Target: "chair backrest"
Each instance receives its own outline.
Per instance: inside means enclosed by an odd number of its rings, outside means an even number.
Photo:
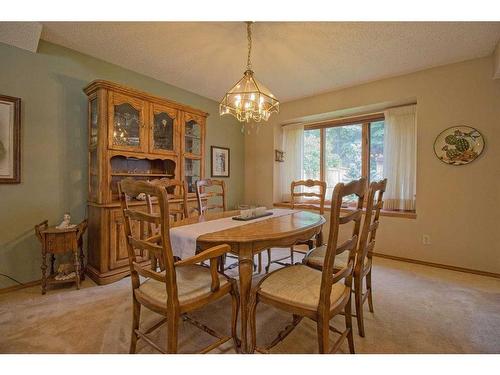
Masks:
[[[162,186],[156,186],[150,182],[137,180],[130,178],[125,178],[119,184],[119,189],[120,201],[125,221],[125,231],[129,263],[131,272],[131,277],[133,289],[140,287],[140,280],[139,275],[147,278],[151,278],[165,283],[168,296],[167,303],[167,308],[178,305],[178,296],[175,269],[169,234],[169,217],[168,194],[166,189]],[[145,212],[140,210],[141,206],[129,206],[128,201],[131,197],[135,197],[143,192],[149,199],[153,198],[157,200],[159,209],[159,213],[153,213]],[[148,252],[153,253],[155,257],[162,260],[165,268],[165,272],[157,272],[140,265],[137,260],[136,250],[141,253]],[[132,222],[137,222],[140,228],[148,227],[151,224],[159,228],[159,232],[148,237],[144,238],[144,232],[132,232]]]
[[[169,205],[169,217],[176,221],[181,220],[188,217],[187,196],[188,189],[185,181],[176,180],[167,178],[152,180],[151,184],[165,188],[167,191],[169,203],[173,200],[180,200],[182,203],[177,203],[179,208],[175,207]],[[153,214],[153,208],[151,199],[146,196],[146,198],[148,205],[148,212]]]
[[[327,187],[326,182],[317,180],[307,179],[309,180],[302,180],[292,181],[291,186],[291,203],[292,209],[297,208],[317,210],[322,216],[324,213],[324,209],[326,190]],[[303,187],[312,188],[318,187],[318,192],[312,191],[304,191]]]
[[[341,182],[335,186],[332,197],[330,221],[330,228],[328,242],[322,270],[322,279],[320,297],[320,307],[329,311],[330,305],[330,294],[333,283],[337,281],[332,277],[334,273],[334,262],[335,256],[348,250],[349,254],[347,265],[344,269],[338,271],[338,278],[345,278],[345,284],[351,287],[352,283],[352,276],[355,263],[356,252],[362,217],[363,202],[365,197],[366,187],[366,179],[362,178],[345,184]],[[343,199],[353,194],[357,195],[357,205],[355,209],[347,214],[342,216],[341,208]],[[354,223],[353,231],[350,237],[341,244],[338,244],[340,227],[350,223]]]
[[[206,179],[201,179],[196,182],[196,192],[198,204],[198,210],[200,215],[205,213],[206,211],[214,209],[221,209],[226,212],[226,190],[224,181],[220,180]],[[209,200],[215,197],[221,197],[222,202],[219,204],[210,203]],[[212,191],[206,191],[207,186],[209,188],[215,186],[220,188],[220,192]],[[203,200],[207,200],[207,204],[204,204]]]
[[[367,256],[371,259],[375,243],[376,234],[379,224],[380,211],[383,207],[383,195],[386,189],[387,179],[376,182],[371,182],[368,189],[366,204],[366,211],[358,247],[356,266],[360,272],[364,265],[365,259]]]

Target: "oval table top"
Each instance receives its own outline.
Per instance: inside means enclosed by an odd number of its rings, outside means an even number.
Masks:
[[[198,237],[197,241],[208,243],[213,242],[217,243],[226,241],[236,243],[263,241],[290,237],[292,235],[313,228],[323,225],[326,221],[323,216],[316,213],[305,211],[298,211],[289,215],[285,215],[276,217],[271,216],[267,219],[254,222],[249,221],[239,226],[219,231],[204,234]],[[174,223],[173,227],[181,226],[235,216],[239,215],[239,210],[214,213],[209,213],[201,216],[188,218]]]

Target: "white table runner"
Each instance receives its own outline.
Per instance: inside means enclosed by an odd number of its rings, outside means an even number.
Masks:
[[[195,255],[196,251],[196,242],[198,237],[204,234],[216,232],[269,219],[282,216],[289,215],[299,211],[288,209],[273,209],[268,211],[274,212],[272,216],[268,216],[248,221],[242,221],[234,220],[230,217],[183,226],[170,229],[170,239],[173,255],[184,259]]]

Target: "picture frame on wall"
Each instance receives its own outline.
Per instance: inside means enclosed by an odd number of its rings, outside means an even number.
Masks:
[[[21,154],[20,145],[21,109],[21,100],[20,98],[3,95],[0,95],[0,183],[6,184],[9,183],[15,184],[21,182],[20,174]]]
[[[284,162],[284,151],[278,150],[276,148],[275,153],[275,161],[280,162]]]
[[[211,146],[211,177],[230,177],[230,149],[228,148],[216,146]]]

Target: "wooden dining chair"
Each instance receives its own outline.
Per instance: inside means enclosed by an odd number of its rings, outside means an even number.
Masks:
[[[196,182],[196,192],[198,207],[198,213],[202,215],[211,210],[219,210],[226,211],[226,193],[225,182],[221,180],[205,179],[201,179]],[[224,273],[227,255],[223,255],[219,261],[219,271]],[[220,196],[221,202],[217,204],[209,203],[209,201]],[[214,188],[220,191],[206,191],[206,188]]]
[[[355,352],[352,330],[351,301],[352,278],[355,261],[355,253],[362,215],[362,206],[366,188],[366,180],[363,178],[346,184],[337,184],[333,192],[330,219],[330,230],[326,249],[324,265],[321,271],[303,264],[297,264],[275,270],[264,277],[252,291],[249,313],[249,320],[251,332],[251,351],[267,352],[286,337],[304,317],[310,318],[316,322],[317,328],[319,352],[324,353],[336,352],[347,337],[350,353]],[[286,327],[271,344],[263,348],[256,348],[256,308],[259,303],[264,303],[293,314],[293,323]],[[343,198],[354,193],[358,199],[358,206],[354,211],[345,216],[341,216],[341,207]],[[339,244],[339,233],[340,227],[353,222],[354,231],[347,240]],[[345,314],[345,328],[342,332],[330,325],[330,319],[339,314]],[[349,262],[342,269],[334,273],[333,267],[336,256],[345,253]],[[330,350],[329,346],[329,330],[340,335]]]
[[[304,209],[317,211],[320,215],[324,214],[325,199],[327,184],[323,181],[307,179],[309,180],[302,180],[292,181],[291,186],[291,209]],[[266,269],[266,272],[269,272],[271,263],[276,263],[285,266],[289,265],[282,262],[290,257],[290,264],[294,264],[294,251],[305,255],[312,247],[323,245],[323,235],[321,231],[314,240],[312,239],[295,244],[290,247],[290,256],[271,261],[271,249],[267,249],[268,261]],[[308,250],[304,250],[295,248],[295,245],[308,245]],[[304,188],[310,188],[306,192]],[[316,193],[313,189],[317,189]]]
[[[198,204],[198,213],[201,215],[211,210],[219,210],[226,211],[226,189],[225,182],[221,180],[207,179],[201,179],[196,182],[196,192]],[[219,271],[223,272],[227,269],[225,266],[227,257],[237,259],[229,255],[225,255],[220,259]],[[258,263],[257,268],[259,274],[262,269],[262,257],[261,253],[258,253]],[[209,200],[213,199],[221,196],[221,201],[219,204],[210,203]],[[220,187],[220,191],[206,191],[206,187],[210,188],[215,186]],[[229,268],[235,267],[237,264],[233,264]]]
[[[198,205],[198,211],[200,215],[201,215],[210,210],[222,209],[221,210],[226,212],[226,191],[225,182],[221,180],[205,179],[201,179],[196,182],[196,193]],[[221,203],[211,203],[208,201],[217,197],[221,197]],[[213,187],[219,187],[221,191],[206,191],[206,188],[211,188]]]
[[[216,342],[202,349],[200,353],[205,353],[232,339],[237,350],[240,344],[236,331],[239,300],[235,281],[217,272],[217,259],[231,249],[227,244],[215,246],[189,258],[174,262],[169,233],[169,207],[167,189],[147,182],[126,178],[119,183],[119,191],[121,206],[125,220],[125,230],[132,285],[133,317],[130,353],[135,353],[138,338],[162,353],[176,353],[178,344],[178,330],[180,318],[190,323],[217,338]],[[193,318],[188,314],[220,299],[229,294],[232,299],[231,336],[223,336]],[[140,192],[153,197],[158,201],[159,213],[149,213],[140,210],[140,206],[127,207],[126,201],[131,197],[136,197]],[[152,252],[158,257],[162,259],[166,270],[159,272],[144,267],[138,262],[137,253]],[[146,329],[140,329],[141,306],[143,306],[163,316],[161,320]],[[150,338],[149,334],[166,323],[167,327],[167,337],[166,348],[161,346]],[[133,221],[141,227],[153,224],[159,227],[159,233],[143,238],[137,235],[137,231],[132,231]],[[211,263],[206,267],[198,264],[207,260]]]
[[[169,206],[169,219],[172,222],[188,218],[187,191],[187,183],[184,181],[166,178],[158,179],[150,181],[153,185],[158,186],[167,190]],[[157,259],[154,253],[149,254],[151,262],[151,267],[154,271],[160,266],[160,270],[164,270],[164,266],[161,261],[161,259]],[[147,194],[146,199],[148,209],[148,213],[154,213],[154,206],[151,197]],[[149,226],[149,233],[154,234],[160,230],[154,224],[150,223]]]
[[[387,178],[378,182],[372,182],[369,187],[366,202],[366,211],[362,229],[358,245],[356,261],[354,269],[354,287],[356,315],[359,335],[364,337],[365,333],[363,315],[363,305],[368,298],[369,311],[373,313],[372,278],[372,255],[375,244],[375,239],[379,223],[380,212],[383,207],[383,195],[385,191],[387,183]],[[303,263],[314,268],[321,270],[325,261],[326,248],[323,246],[312,250],[304,258]],[[335,261],[334,266],[334,270],[338,270],[344,267],[348,259],[344,256],[339,256]],[[366,292],[363,292],[363,280],[365,280],[366,286]]]
[[[167,191],[168,195],[169,207],[169,213],[170,217],[174,222],[183,219],[188,218],[188,211],[187,194],[188,190],[187,183],[184,181],[166,178],[159,179],[153,180],[152,179],[151,183],[156,186],[164,187]],[[153,212],[152,204],[151,199],[147,199],[148,201],[149,212]]]

